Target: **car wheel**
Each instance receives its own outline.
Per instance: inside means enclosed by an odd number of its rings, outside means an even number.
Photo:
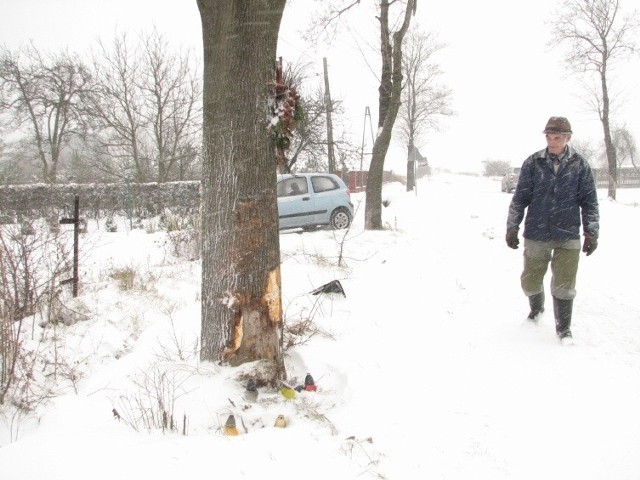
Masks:
[[[351,217],[349,213],[346,209],[342,208],[338,208],[332,212],[330,219],[330,224],[333,229],[345,229],[349,227],[351,222]]]

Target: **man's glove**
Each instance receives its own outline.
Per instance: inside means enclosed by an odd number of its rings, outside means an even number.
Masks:
[[[598,245],[598,242],[596,237],[589,235],[585,235],[584,238],[583,246],[582,251],[586,253],[587,256],[591,255],[594,252]]]
[[[517,249],[519,244],[518,233],[518,229],[516,228],[509,228],[511,229],[507,229],[506,236],[506,242],[509,247],[513,249]]]

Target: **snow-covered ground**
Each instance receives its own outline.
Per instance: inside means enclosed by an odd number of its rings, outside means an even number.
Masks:
[[[289,400],[263,386],[256,404],[243,399],[245,379],[255,373],[256,363],[234,368],[198,361],[200,265],[174,258],[164,233],[123,228],[112,234],[92,225],[82,240],[82,302],[90,319],[56,331],[55,355],[67,369],[57,397],[37,407],[37,422],[5,410],[0,427],[0,480],[40,480],[220,478],[417,479],[640,479],[640,258],[637,247],[640,231],[640,189],[619,190],[616,203],[600,190],[601,234],[599,249],[590,257],[581,256],[573,326],[577,346],[563,348],[555,337],[551,307],[536,328],[523,323],[529,308],[519,286],[522,249],[513,251],[504,244],[504,230],[510,194],[501,193],[499,179],[440,174],[420,181],[417,195],[396,184],[384,187],[386,231],[363,231],[363,194],[352,195],[359,212],[350,232],[281,233],[283,298],[288,332],[303,325],[285,356],[291,384],[301,384],[307,372],[314,376],[318,389]],[[138,406],[162,398],[174,414],[178,432],[144,428]],[[334,294],[309,295],[310,291],[334,279],[340,280],[347,297]],[[112,276],[135,270],[134,288],[121,290]],[[240,436],[226,436],[221,429],[230,413],[235,416]],[[289,421],[285,429],[272,426],[280,413]],[[341,251],[345,266],[337,265]]]

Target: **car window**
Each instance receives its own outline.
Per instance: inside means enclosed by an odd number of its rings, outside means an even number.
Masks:
[[[301,195],[308,193],[308,188],[306,178],[302,177],[295,177],[293,178],[288,178],[279,182],[277,186],[277,196],[279,197]]]
[[[321,176],[311,177],[312,186],[313,190],[317,193],[327,191],[338,189],[339,187],[338,183],[334,179],[330,177]]]

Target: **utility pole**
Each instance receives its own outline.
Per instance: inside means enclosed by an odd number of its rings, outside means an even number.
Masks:
[[[369,123],[371,135],[372,148],[375,142],[374,137],[372,125],[372,121],[369,107],[366,105],[364,116],[363,133],[362,137],[360,161],[360,170],[363,171],[363,158],[364,154],[365,138],[367,118],[369,119]]]
[[[336,170],[334,152],[333,132],[331,115],[332,109],[332,103],[330,94],[328,74],[327,59],[325,56],[323,59],[324,74],[325,92],[324,96],[326,115],[328,151],[328,157],[329,173],[335,173]]]

